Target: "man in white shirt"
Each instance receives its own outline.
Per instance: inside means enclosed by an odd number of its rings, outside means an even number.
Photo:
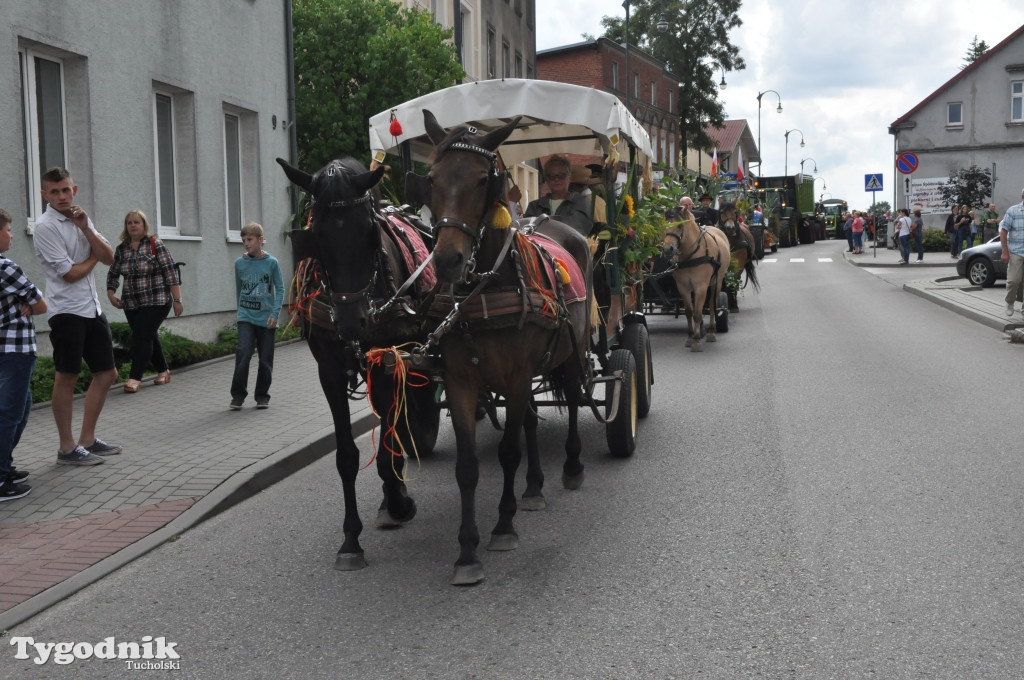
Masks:
[[[120,454],[121,447],[104,442],[95,436],[96,425],[110,387],[117,377],[109,325],[102,311],[92,272],[97,263],[109,264],[113,263],[113,250],[108,242],[96,229],[83,208],[73,202],[78,189],[67,169],[53,167],[42,175],[42,195],[49,205],[44,213],[36,222],[33,237],[34,247],[45,276],[45,294],[49,304],[50,342],[53,348],[55,375],[52,397],[52,409],[60,441],[56,463],[64,465],[95,465],[105,462],[101,456]],[[73,437],[72,424],[74,389],[80,375],[83,358],[94,375],[87,390],[81,429],[77,440]]]

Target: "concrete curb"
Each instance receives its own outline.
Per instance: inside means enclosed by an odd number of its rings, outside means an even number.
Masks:
[[[149,552],[176,536],[255,495],[335,450],[335,432],[332,426],[322,429],[310,436],[234,474],[166,525],[138,541],[24,602],[0,614],[0,631],[6,631],[36,615]],[[369,411],[353,420],[353,436],[358,437],[370,431],[376,422],[376,417]]]

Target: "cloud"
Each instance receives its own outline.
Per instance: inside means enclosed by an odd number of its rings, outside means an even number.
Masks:
[[[726,74],[727,90],[719,93],[729,118],[745,118],[757,139],[757,93],[771,88],[782,94],[783,114],[776,114],[773,94],[762,97],[761,140],[764,175],[782,174],[786,168],[785,130],[802,129],[807,146],[799,148],[799,134],[790,133],[788,173],[798,172],[800,158],[813,158],[833,197],[848,199],[852,207],[868,207],[873,194],[864,193],[864,175],[881,172],[886,190],[876,196],[891,203],[895,182],[893,142],[887,126],[956,75],[975,34],[992,48],[1024,23],[1024,4],[1003,0],[966,3],[959,0],[745,0],[738,13],[744,24],[730,35],[748,66],[742,71]],[[581,33],[601,34],[601,16],[625,16],[620,0],[566,1],[537,4],[537,50],[579,42]]]

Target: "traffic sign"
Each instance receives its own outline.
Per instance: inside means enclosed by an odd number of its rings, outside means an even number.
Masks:
[[[903,152],[897,157],[896,165],[899,172],[903,174],[911,174],[919,167],[919,160],[916,154],[909,152]]]
[[[865,192],[883,191],[882,173],[870,174],[865,175]]]

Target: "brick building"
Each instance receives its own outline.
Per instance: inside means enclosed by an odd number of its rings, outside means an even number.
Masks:
[[[678,166],[679,106],[678,102],[679,78],[667,70],[664,63],[632,46],[629,50],[629,75],[626,71],[624,46],[603,38],[537,52],[537,78],[591,87],[612,93],[625,103],[629,86],[628,108],[649,134],[654,152],[653,161],[671,168]]]

